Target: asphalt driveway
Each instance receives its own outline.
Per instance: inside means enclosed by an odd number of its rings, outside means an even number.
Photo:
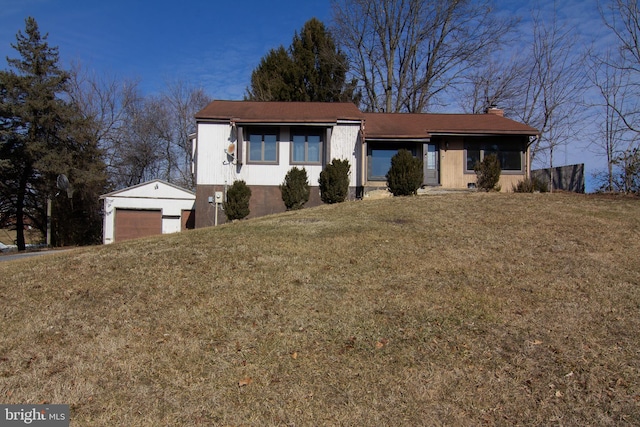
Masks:
[[[12,261],[15,260],[33,257],[40,256],[48,254],[59,253],[67,251],[72,249],[58,249],[56,250],[44,250],[29,252],[20,252],[14,251],[8,252],[4,252],[0,254],[0,262]]]

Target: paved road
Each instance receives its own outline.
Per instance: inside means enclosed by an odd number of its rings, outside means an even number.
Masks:
[[[16,252],[4,253],[0,255],[0,262],[9,261],[26,258],[45,255],[48,254],[59,253],[67,251],[71,249],[61,249],[57,250],[46,250],[30,252]]]

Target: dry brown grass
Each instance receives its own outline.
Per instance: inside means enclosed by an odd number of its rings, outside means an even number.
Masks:
[[[70,403],[73,426],[248,425],[640,425],[640,201],[627,199],[611,200],[591,196],[536,194],[470,194],[387,199],[320,207],[203,230],[0,264],[0,277],[13,277],[0,285],[0,401],[4,403]]]

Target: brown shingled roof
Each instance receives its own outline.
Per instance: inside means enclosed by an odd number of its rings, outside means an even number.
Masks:
[[[365,113],[365,127],[364,132],[367,138],[379,139],[400,138],[424,138],[436,134],[513,134],[536,135],[540,132],[529,126],[510,119],[491,114],[438,114],[434,113],[424,114],[392,113]]]
[[[376,139],[388,139],[427,138],[435,134],[504,134],[537,135],[539,131],[527,125],[493,114],[448,114],[426,113],[419,114],[399,113],[362,113],[353,103],[307,102],[273,102],[216,100],[212,102],[194,116],[199,120],[224,120],[247,123],[334,123],[340,120],[364,120],[364,133],[367,138]]]
[[[196,119],[207,119],[230,120],[248,123],[321,123],[335,122],[340,119],[347,120],[361,120],[363,115],[357,107],[352,103],[310,102],[269,102],[247,101],[229,101],[217,100],[212,102],[195,115]]]

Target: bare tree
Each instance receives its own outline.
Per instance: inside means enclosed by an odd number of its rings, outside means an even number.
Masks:
[[[130,104],[125,113],[124,129],[121,133],[124,137],[119,146],[120,159],[120,176],[126,178],[127,186],[157,178],[191,189],[195,188],[194,178],[191,173],[192,152],[189,138],[189,134],[195,131],[194,115],[211,101],[202,88],[192,87],[184,82],[178,81],[167,85],[166,91],[157,96],[148,96]]]
[[[350,61],[352,72],[361,85],[364,108],[369,111],[406,112],[424,112],[447,95],[451,89],[460,84],[465,73],[479,64],[493,50],[498,48],[515,21],[499,19],[495,16],[488,0],[334,0],[333,5],[333,15],[336,27],[334,31]]]
[[[467,88],[463,92],[464,110],[475,113],[483,112],[489,106],[496,105],[505,110],[505,115],[532,126],[540,131],[539,136],[531,141],[532,161],[550,167],[554,167],[554,155],[559,148],[579,140],[578,134],[584,117],[582,105],[583,95],[586,88],[585,55],[579,48],[580,44],[575,29],[559,23],[555,6],[543,15],[542,11],[535,11],[525,27],[520,29],[521,34],[515,45],[515,52],[509,61],[488,58],[484,65],[469,73]]]
[[[69,86],[69,96],[81,113],[93,126],[92,135],[98,143],[103,155],[112,186],[116,187],[123,186],[117,177],[119,172],[118,160],[121,156],[119,151],[125,143],[125,132],[128,112],[132,110],[132,105],[140,100],[136,81],[126,80],[119,80],[116,76],[99,75],[88,70],[77,62],[72,68]]]
[[[629,84],[629,73],[625,70],[611,66],[613,53],[609,50],[599,57],[591,56],[588,71],[588,78],[596,93],[596,99],[587,106],[594,111],[593,121],[597,128],[590,146],[595,153],[606,158],[607,168],[603,181],[602,189],[606,191],[621,191],[619,183],[628,181],[626,179],[618,180],[618,176],[626,169],[618,167],[625,159],[633,159],[626,155],[633,150],[634,140],[634,133],[628,127],[618,112],[622,110],[627,100]]]
[[[621,77],[619,90],[624,96],[606,98],[608,111],[613,112],[610,119],[616,123],[620,119],[631,135],[624,151],[617,154],[612,160],[617,169],[619,179],[613,182],[618,184],[616,189],[627,192],[632,191],[636,192],[640,191],[640,147],[638,143],[640,135],[640,11],[637,0],[608,0],[598,6],[605,25],[610,31],[617,43],[617,55],[608,55],[599,59],[607,70],[607,74]]]
[[[195,130],[194,115],[212,99],[201,89],[179,81],[167,85],[167,90],[158,96],[142,96],[139,92],[137,82],[93,73],[76,64],[72,72],[70,96],[85,117],[94,124],[93,133],[102,150],[112,188],[121,188],[158,178],[189,188],[196,188],[191,171],[192,152],[188,136]]]
[[[628,193],[632,192],[637,194],[640,193],[640,148],[636,144],[617,157],[615,161],[616,166],[620,169],[619,179],[617,181],[617,188],[621,191]]]
[[[526,70],[523,96],[520,101],[521,107],[518,117],[521,121],[534,127],[541,131],[539,138],[532,143],[532,161],[537,160],[546,164],[550,167],[554,167],[554,153],[559,147],[575,141],[581,118],[581,106],[586,84],[586,76],[584,71],[585,55],[576,48],[577,33],[574,28],[559,24],[555,7],[544,20],[539,12],[532,17],[533,38],[529,57],[532,65]]]
[[[608,0],[598,6],[604,23],[616,40],[618,55],[614,56],[610,55],[601,59],[606,65],[629,75],[626,85],[626,90],[629,95],[623,104],[610,106],[620,117],[628,128],[634,132],[640,133],[640,107],[638,103],[640,98],[640,10],[637,0]]]
[[[160,99],[151,97],[141,98],[127,105],[122,126],[114,145],[113,174],[112,179],[117,187],[126,187],[138,184],[153,179],[167,179],[171,172],[171,155],[166,151],[169,144],[166,138],[166,112]]]
[[[183,81],[177,81],[167,85],[167,90],[162,96],[162,100],[166,108],[167,117],[165,119],[168,124],[166,138],[171,144],[170,157],[174,165],[169,181],[190,189],[195,189],[195,178],[191,172],[191,166],[193,159],[193,154],[190,142],[189,135],[195,131],[195,122],[194,117],[196,113],[207,105],[213,99],[205,93],[203,88],[192,86]]]
[[[479,67],[468,74],[466,78],[467,82],[462,89],[459,103],[463,111],[472,114],[480,114],[486,112],[487,108],[494,106],[499,107],[504,110],[506,116],[516,117],[519,107],[519,95],[524,92],[525,81],[523,77],[526,69],[526,62],[512,58],[508,61],[488,59],[484,65]]]
[[[164,115],[162,103],[155,99],[142,97],[138,91],[137,82],[125,80],[120,80],[116,77],[91,73],[76,63],[72,72],[70,96],[84,116],[93,124],[92,135],[99,143],[104,159],[112,188],[121,188],[137,184],[149,179],[161,177],[162,171],[166,170],[166,157],[163,153],[164,149]]]

